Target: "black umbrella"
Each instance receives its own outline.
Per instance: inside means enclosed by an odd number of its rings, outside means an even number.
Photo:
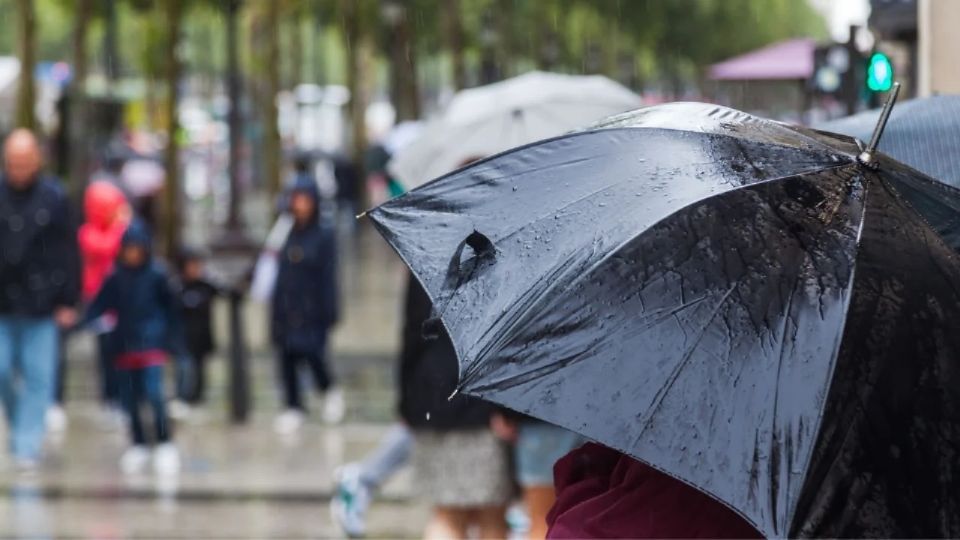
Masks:
[[[956,188],[960,188],[960,96],[935,96],[927,98],[913,99],[898,105],[890,114],[890,119],[877,148],[892,157],[944,183],[942,187],[931,186],[922,193],[912,191],[909,196],[912,204],[928,216],[932,215],[942,236],[955,249],[960,250],[960,207],[955,203],[958,199]],[[878,109],[823,123],[818,128],[855,137],[863,141],[869,140],[882,110]]]
[[[461,365],[461,390],[573,430],[626,453],[700,489],[735,509],[767,536],[960,536],[960,262],[908,197],[938,189],[938,183],[882,155],[870,153],[859,163],[860,147],[851,139],[778,124],[723,107],[686,103],[641,109],[591,129],[516,149],[457,171],[373,210],[369,216],[425,286],[456,347]]]

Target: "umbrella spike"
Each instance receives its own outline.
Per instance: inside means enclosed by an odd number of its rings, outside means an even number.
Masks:
[[[882,109],[869,143],[866,149],[858,155],[857,161],[868,168],[875,169],[879,166],[876,160],[876,151],[886,125],[893,107],[897,99],[900,89],[900,82],[895,82]]]

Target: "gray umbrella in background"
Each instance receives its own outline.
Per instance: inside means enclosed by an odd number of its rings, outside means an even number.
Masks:
[[[956,188],[960,188],[960,96],[950,95],[916,99],[901,103],[893,110],[878,149],[903,163]],[[880,108],[816,125],[817,129],[839,133],[855,137],[863,141],[869,140],[880,113]]]

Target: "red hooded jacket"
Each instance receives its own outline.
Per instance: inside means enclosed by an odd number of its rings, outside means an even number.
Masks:
[[[107,181],[95,181],[89,185],[84,194],[85,221],[78,230],[78,241],[83,263],[82,282],[82,299],[89,302],[96,295],[112,268],[120,248],[121,239],[126,228],[129,212],[126,199],[121,190]]]
[[[547,519],[549,527],[548,538],[762,538],[759,532],[733,511],[709,496],[638,461],[618,452],[590,442],[557,461],[554,470],[557,500]]]

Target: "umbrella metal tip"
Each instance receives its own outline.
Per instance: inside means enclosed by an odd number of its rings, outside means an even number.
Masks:
[[[879,165],[877,161],[874,153],[866,149],[857,156],[857,161],[862,165],[869,168],[874,169],[878,168]]]
[[[893,107],[896,102],[901,86],[899,82],[895,82],[879,115],[877,124],[874,129],[871,139],[866,149],[858,155],[857,160],[860,164],[872,169],[878,168],[878,164],[875,156],[879,143]]]

